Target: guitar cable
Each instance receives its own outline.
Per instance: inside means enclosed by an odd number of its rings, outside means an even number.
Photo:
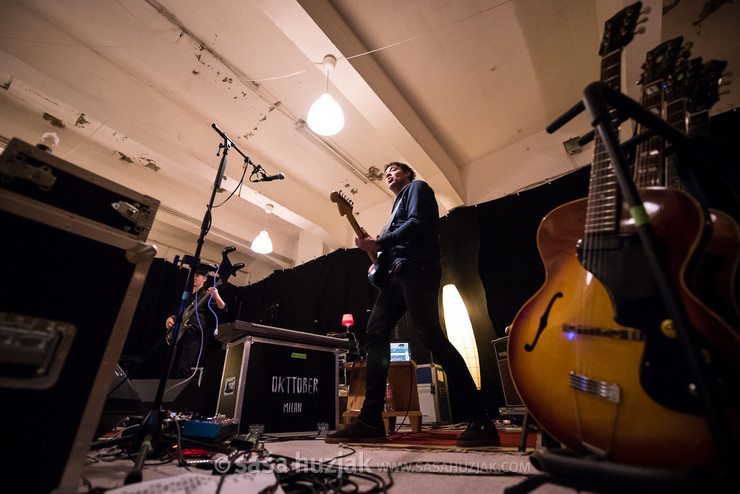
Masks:
[[[196,292],[195,301],[195,311],[196,319],[198,322],[198,327],[200,331],[200,346],[197,360],[193,369],[193,373],[188,377],[170,387],[164,391],[167,392],[187,383],[194,378],[198,371],[203,352],[204,342],[204,336],[205,332],[198,311],[197,294]],[[214,317],[216,322],[215,327],[217,331],[218,328],[218,317],[217,315],[211,306],[211,302],[213,297],[213,290],[208,299],[207,305]],[[213,276],[214,289],[215,291],[215,273]],[[217,272],[219,266],[217,264],[216,270]]]

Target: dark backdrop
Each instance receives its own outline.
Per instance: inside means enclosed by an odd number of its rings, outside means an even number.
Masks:
[[[543,285],[545,274],[536,241],[537,229],[544,216],[557,206],[587,195],[589,166],[530,190],[475,206],[458,208],[441,219],[441,239],[443,271],[442,284],[455,283],[469,311],[481,359],[482,393],[491,412],[504,405],[499,374],[491,341],[504,335],[519,309]],[[352,313],[355,320],[354,332],[362,345],[367,319],[376,293],[365,279],[369,262],[365,253],[357,249],[337,251],[292,269],[276,272],[264,280],[249,286],[233,287],[228,291],[230,315],[244,320],[318,334],[340,331],[342,313]],[[176,307],[184,282],[183,271],[160,259],[154,262],[123,354],[134,360],[149,352],[164,332],[164,320]],[[714,173],[704,173],[701,185],[705,192],[705,205],[719,207],[739,219],[740,177],[736,144],[740,129],[740,112],[731,111],[712,117],[712,145],[706,147],[721,153],[721,159],[712,160]],[[409,341],[413,358],[420,364],[430,362],[429,354],[402,319],[393,335],[394,340]],[[451,390],[454,415],[459,418],[454,407],[454,390]],[[691,163],[696,168],[706,163]]]
[[[442,284],[455,284],[469,312],[480,356],[482,394],[490,411],[496,415],[498,407],[505,405],[492,341],[505,335],[505,329],[512,321],[518,310],[544,282],[544,272],[536,243],[536,232],[541,219],[556,206],[587,195],[588,167],[540,187],[475,206],[457,208],[440,220],[443,273]],[[341,249],[294,268],[275,272],[262,281],[247,286],[231,287],[226,295],[231,317],[293,330],[319,334],[342,331],[341,320],[344,313],[353,313],[355,325],[352,329],[362,346],[367,320],[377,292],[367,281],[368,256],[360,249]],[[186,271],[158,258],[153,265],[142,295],[142,302],[132,325],[122,359],[128,359],[131,366],[141,360],[142,355],[151,354],[136,373],[136,377],[159,377],[166,348],[157,345],[164,333],[164,320],[176,309],[184,284]],[[413,359],[419,364],[430,363],[430,354],[416,336],[409,331],[404,317],[392,335],[395,341],[409,341]],[[454,390],[450,390],[454,418],[462,420],[460,411],[455,408]]]

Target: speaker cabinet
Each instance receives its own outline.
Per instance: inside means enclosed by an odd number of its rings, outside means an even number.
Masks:
[[[508,408],[516,408],[525,407],[516,390],[510,371],[508,360],[508,336],[494,340],[492,342],[496,356],[499,372],[504,394],[505,402]]]
[[[107,181],[25,143],[14,139],[0,157],[0,222],[3,226],[3,240],[0,244],[0,269],[4,276],[0,301],[0,425],[0,438],[14,450],[0,464],[0,472],[4,478],[22,479],[26,492],[77,492],[78,484],[120,353],[155,249],[144,243],[148,229],[136,228],[136,212],[146,207],[151,220],[159,203]],[[114,225],[104,224],[105,218],[111,218]]]

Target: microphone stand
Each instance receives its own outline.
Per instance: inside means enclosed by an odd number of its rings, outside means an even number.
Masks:
[[[219,144],[218,157],[221,153],[221,158],[213,186],[211,196],[201,226],[200,236],[197,240],[194,256],[183,256],[182,264],[186,264],[190,267],[188,276],[182,296],[180,305],[172,331],[171,340],[159,382],[155,399],[150,410],[138,428],[135,444],[139,444],[139,451],[134,468],[126,477],[124,482],[126,485],[142,481],[142,471],[146,458],[154,450],[154,446],[161,443],[164,418],[164,412],[162,405],[167,380],[174,363],[176,345],[181,324],[181,318],[194,285],[194,274],[200,264],[200,254],[207,234],[211,225],[211,212],[216,194],[220,187],[227,162],[228,151],[233,148],[245,158],[245,166],[251,164],[255,169],[253,173],[257,171],[259,165],[254,165],[251,161],[215,123],[211,126],[225,141]]]

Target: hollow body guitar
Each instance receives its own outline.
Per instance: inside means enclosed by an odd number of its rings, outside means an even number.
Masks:
[[[740,265],[740,227],[733,217],[721,210],[708,208],[711,227],[709,238],[703,247],[696,267],[687,280],[693,292],[728,324],[740,333],[740,304],[738,298],[737,276]],[[692,60],[680,62],[668,83],[666,106],[667,122],[679,130],[693,136],[710,136],[709,110],[719,99],[719,85],[723,72],[727,65],[725,61],[714,60],[704,63],[700,57]],[[685,189],[676,170],[674,156],[666,156],[665,187],[681,190]]]
[[[717,270],[726,270],[733,281],[737,263],[738,242],[732,237],[738,228],[725,230],[724,215],[718,211],[706,210],[702,207],[705,223],[697,248],[685,253],[691,257],[688,267],[680,271],[680,277],[673,282],[680,288],[681,301],[686,308],[694,328],[701,333],[710,346],[722,354],[725,361],[734,364],[734,370],[740,374],[740,335],[722,314],[731,315],[731,310],[716,311],[715,307],[722,307],[723,296],[713,296],[723,290],[706,290],[706,285],[723,286],[714,281],[720,279]],[[672,87],[666,113],[667,122],[682,131],[686,130],[686,109],[676,99],[680,92],[680,84],[697,78],[690,68],[701,64],[700,59],[686,63],[690,51],[683,45],[683,38],[679,37],[663,42],[647,54],[641,79],[642,91],[642,106],[648,111],[656,115],[661,115],[666,101],[666,86]],[[661,136],[653,136],[637,146],[634,168],[634,183],[640,190],[651,189],[656,191],[668,189],[684,191],[682,187],[669,184],[668,178],[674,155],[665,155],[665,142]],[[675,216],[674,229],[682,229],[681,216]],[[694,281],[703,278],[712,282],[695,283]],[[648,131],[640,125],[637,130],[641,133]],[[703,284],[704,289],[696,289]]]
[[[613,241],[620,244],[598,253],[602,270],[585,270],[577,249],[586,221],[586,199],[563,205],[549,213],[540,225],[536,239],[546,270],[546,283],[519,311],[512,326],[509,342],[509,363],[516,387],[532,416],[556,439],[573,450],[583,453],[594,453],[616,462],[666,468],[686,468],[715,463],[714,448],[704,417],[696,413],[698,406],[682,395],[688,378],[682,368],[683,358],[674,340],[664,335],[662,307],[641,252],[642,248],[629,220],[622,221],[623,235]],[[695,248],[704,221],[694,203],[681,193],[660,190],[641,192],[645,206],[654,211],[652,218],[658,236],[671,244],[669,265],[674,274],[685,271],[685,254]],[[677,232],[671,225],[673,214],[682,214],[684,228]],[[646,367],[660,367],[644,383]],[[672,409],[657,400],[678,402]],[[635,324],[632,318],[636,313],[641,320]],[[624,312],[625,324],[617,323]],[[630,218],[625,209],[620,216]],[[654,192],[657,202],[649,200]],[[688,408],[688,413],[674,408]]]
[[[672,326],[644,252],[634,221],[620,198],[614,172],[604,146],[597,135],[589,188],[589,197],[560,206],[545,216],[537,232],[537,242],[546,272],[545,284],[519,311],[512,324],[508,346],[509,363],[513,381],[529,412],[553,437],[574,451],[595,454],[614,462],[644,466],[683,469],[712,465],[717,461],[712,440],[698,400],[689,393],[691,380]],[[708,316],[695,310],[683,279],[705,234],[706,219],[699,203],[680,191],[647,188],[639,191],[657,237],[662,260],[695,326],[703,324]],[[602,81],[619,90],[621,48],[632,38],[619,33],[632,32],[640,3],[625,9],[607,22],[602,50]]]

